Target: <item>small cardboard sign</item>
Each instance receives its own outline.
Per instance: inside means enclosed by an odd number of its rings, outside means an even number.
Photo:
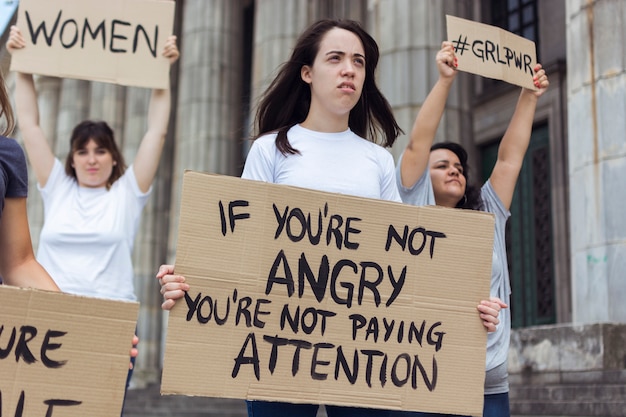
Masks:
[[[11,70],[28,73],[105,82],[133,86],[165,89],[169,87],[169,61],[161,55],[167,37],[173,34],[174,1],[150,0],[20,0],[17,23],[26,41],[26,47],[12,53]]]
[[[108,417],[121,415],[130,358],[131,343],[136,326],[139,303],[107,300],[0,285],[0,416],[21,416]]]
[[[191,289],[176,303],[169,316],[161,393],[405,410],[482,416],[485,368],[486,334],[476,308],[480,300],[489,298],[494,222],[493,215],[476,211],[420,207],[190,171],[184,174],[175,272],[184,275]]]
[[[452,16],[446,14],[448,40],[453,43],[458,61],[457,69],[479,75],[503,81],[533,90],[538,90],[533,82],[534,68],[537,64],[535,43],[522,37],[496,27]]]

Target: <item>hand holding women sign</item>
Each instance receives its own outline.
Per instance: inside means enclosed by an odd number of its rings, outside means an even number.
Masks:
[[[27,47],[12,55],[11,70],[19,72],[114,83],[122,85],[166,89],[169,85],[169,62],[160,53],[173,29],[175,5],[174,1],[132,0],[112,0],[105,2],[97,0],[22,0],[19,5],[17,24],[25,38]]]
[[[505,81],[509,83],[533,90],[538,90],[533,79],[535,74],[534,69],[537,64],[535,43],[531,41],[496,27],[446,15],[448,40],[452,43],[458,62],[456,69],[491,78]]]

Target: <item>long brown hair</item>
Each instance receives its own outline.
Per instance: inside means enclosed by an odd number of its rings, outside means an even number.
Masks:
[[[349,114],[349,128],[361,137],[377,142],[378,136],[382,133],[384,138],[380,143],[386,147],[392,146],[396,138],[402,131],[396,121],[388,102],[378,88],[375,81],[375,71],[379,57],[379,50],[375,41],[361,26],[358,22],[351,20],[342,20],[324,19],[313,24],[301,34],[289,60],[283,64],[278,74],[264,94],[260,102],[256,116],[256,127],[258,136],[270,132],[277,132],[276,146],[284,154],[294,154],[298,152],[288,143],[287,132],[292,126],[305,120],[308,113],[311,101],[310,86],[301,79],[301,68],[306,65],[312,66],[324,35],[333,28],[345,29],[355,34],[364,46],[366,69],[365,79],[361,97]]]
[[[77,179],[75,170],[73,166],[73,156],[75,152],[85,147],[90,140],[94,140],[98,146],[106,149],[112,154],[112,159],[115,163],[111,174],[106,185],[108,190],[113,183],[121,177],[125,171],[126,167],[124,159],[115,141],[113,131],[106,122],[86,120],[77,125],[73,130],[70,141],[70,149],[66,158],[65,169],[67,175]]]
[[[6,88],[2,71],[0,71],[0,119],[4,116],[6,120],[6,125],[4,129],[0,134],[0,135],[4,136],[8,136],[12,133],[15,126],[15,121],[9,97],[8,92]]]

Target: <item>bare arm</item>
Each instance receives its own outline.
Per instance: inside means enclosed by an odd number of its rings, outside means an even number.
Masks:
[[[17,73],[15,96],[16,102],[16,113],[18,122],[28,157],[38,182],[41,186],[45,186],[53,167],[55,157],[45,136],[39,124],[39,112],[38,108],[37,95],[32,74]],[[19,49],[24,48],[26,44],[20,30],[15,26],[11,26],[9,39],[7,42],[7,50],[12,53]]]
[[[135,177],[142,192],[147,192],[151,185],[155,177],[164,144],[165,138],[167,132],[171,106],[171,99],[170,90],[154,89],[151,95],[148,114],[148,128],[141,142],[133,164]],[[167,41],[164,47],[163,56],[169,59],[171,65],[178,59],[179,53],[176,43],[176,36],[170,36]]]
[[[47,290],[59,291],[58,287],[42,266],[35,259],[31,242],[26,209],[26,198],[7,198],[0,222],[0,274],[6,284],[21,287],[29,287]]]
[[[535,68],[535,74],[534,81],[539,90],[535,91],[527,89],[522,89],[512,118],[498,149],[498,157],[490,178],[491,183],[494,190],[506,208],[510,208],[516,183],[521,169],[524,157],[529,145],[537,102],[539,97],[545,92],[549,84],[547,76],[539,63]]]
[[[445,108],[445,104],[452,84],[456,75],[456,60],[453,47],[451,42],[443,42],[441,50],[437,53],[436,60],[439,73],[439,79],[425,100],[417,116],[412,129],[409,142],[404,152],[400,168],[402,184],[407,187],[412,187],[427,169],[430,151],[439,124]]]

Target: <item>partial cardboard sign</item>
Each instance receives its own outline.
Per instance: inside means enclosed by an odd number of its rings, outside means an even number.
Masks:
[[[150,0],[20,0],[17,23],[27,43],[26,47],[15,52],[12,57],[11,70],[28,73],[105,82],[133,86],[165,89],[169,87],[169,61],[161,55],[168,36],[173,35],[174,1]]]
[[[0,285],[0,416],[20,416],[108,417],[121,415],[130,358],[131,343],[136,326],[139,303],[107,300]]]
[[[494,227],[493,215],[476,211],[414,206],[190,171],[184,174],[175,272],[184,275],[191,288],[169,314],[161,393],[173,394],[424,411],[478,416],[482,415],[485,368],[486,332],[475,309],[481,300],[489,298]]]
[[[533,90],[538,90],[533,81],[534,73],[533,69],[537,63],[535,43],[522,37],[497,27],[452,16],[446,14],[448,40],[453,43],[458,61],[457,69],[479,75],[503,81]]]

